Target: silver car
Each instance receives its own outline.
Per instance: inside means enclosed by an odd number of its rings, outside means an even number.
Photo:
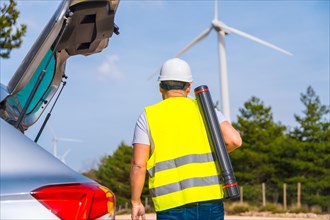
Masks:
[[[0,219],[66,219],[70,220],[95,219],[115,219],[115,195],[107,188],[71,169],[43,148],[36,143],[47,121],[47,117],[35,139],[31,140],[23,133],[38,120],[56,93],[65,83],[65,65],[68,58],[74,55],[89,55],[100,52],[108,45],[108,41],[114,33],[118,34],[118,28],[114,22],[115,14],[120,0],[63,0],[55,13],[40,35],[7,85],[1,85],[0,94],[1,166]]]

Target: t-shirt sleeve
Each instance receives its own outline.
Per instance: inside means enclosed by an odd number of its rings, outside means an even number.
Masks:
[[[137,144],[135,143],[150,145],[149,128],[147,120],[145,110],[139,117],[136,123],[134,132],[132,144]]]
[[[218,110],[216,108],[215,110],[218,120],[219,124],[223,123],[223,122],[227,121],[227,120],[223,114],[221,114],[223,113]]]

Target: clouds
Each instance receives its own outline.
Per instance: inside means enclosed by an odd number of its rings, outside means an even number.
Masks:
[[[102,63],[101,64],[97,69],[98,73],[97,80],[99,81],[106,82],[110,82],[119,81],[124,78],[124,74],[122,72],[119,67],[119,63],[120,59],[118,55],[114,54],[112,54],[107,56],[106,56]]]

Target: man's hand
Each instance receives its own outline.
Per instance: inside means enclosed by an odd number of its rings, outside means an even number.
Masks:
[[[140,216],[142,220],[146,220],[145,211],[145,209],[142,203],[138,203],[140,204],[132,204],[132,212],[131,219],[134,220],[139,220],[140,218]]]

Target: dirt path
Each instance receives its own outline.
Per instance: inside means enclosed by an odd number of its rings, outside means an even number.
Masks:
[[[225,216],[225,220],[308,220],[330,220],[330,215],[318,215],[310,213],[304,214],[305,213],[297,214],[273,214],[272,216],[262,216],[261,212],[256,214],[257,215],[245,216]],[[116,220],[128,220],[132,219],[130,214],[125,214],[127,215],[118,215],[116,216]],[[152,214],[148,213],[150,214],[146,214],[146,219],[149,220],[156,220],[156,214]],[[267,215],[267,213],[263,214]]]

